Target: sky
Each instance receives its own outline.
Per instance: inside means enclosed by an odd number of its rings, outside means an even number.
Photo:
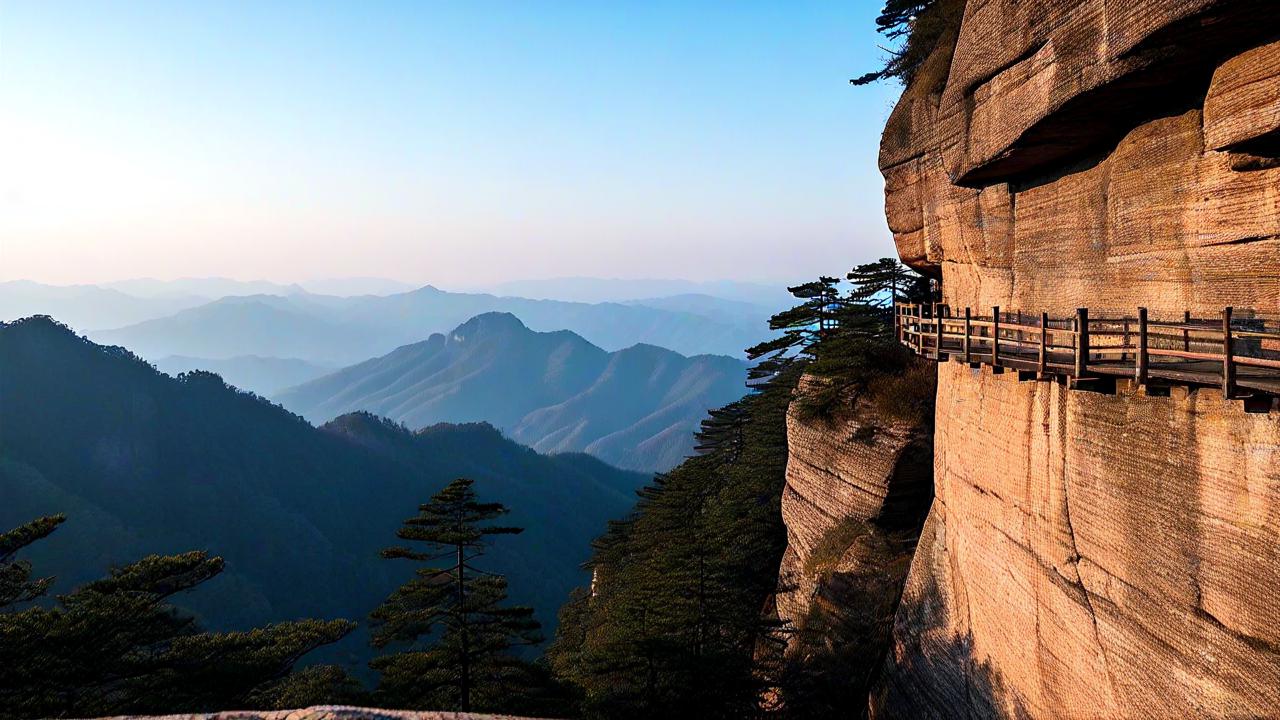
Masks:
[[[883,214],[883,183],[875,162],[880,131],[900,88],[891,84],[857,88],[846,81],[877,66],[885,40],[874,33],[877,0],[728,0],[393,2],[77,2],[0,0],[0,280],[27,279],[60,284],[152,277],[219,276],[289,282],[328,277],[375,276],[448,287],[557,276],[648,277],[796,282],[894,252]]]

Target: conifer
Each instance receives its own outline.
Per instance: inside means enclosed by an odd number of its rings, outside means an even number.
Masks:
[[[457,479],[420,507],[417,515],[404,521],[396,536],[418,546],[394,546],[382,551],[383,558],[404,559],[426,565],[371,613],[374,647],[404,646],[405,650],[376,658],[371,664],[382,676],[375,696],[380,703],[404,708],[473,710],[512,710],[536,704],[550,693],[544,672],[513,654],[513,649],[540,643],[539,625],[529,607],[507,605],[506,578],[480,570],[472,563],[488,549],[491,536],[520,533],[520,528],[484,524],[508,512],[500,503],[479,503],[470,479]],[[440,560],[449,560],[447,565],[435,566]]]
[[[0,612],[0,716],[13,718],[173,713],[251,706],[256,692],[286,676],[300,657],[319,646],[337,641],[355,628],[353,622],[305,620],[286,622],[242,632],[213,633],[202,630],[193,617],[168,603],[172,595],[195,588],[223,571],[223,560],[200,551],[171,556],[154,555],[110,571],[109,575],[58,597],[56,605]],[[6,598],[31,599],[47,590],[50,580],[28,581],[30,566],[12,561],[12,553],[49,534],[64,518],[56,516],[35,521],[0,536],[3,559],[0,574],[6,576]]]

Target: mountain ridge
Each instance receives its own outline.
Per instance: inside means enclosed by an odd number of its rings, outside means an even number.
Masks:
[[[621,468],[663,471],[676,465],[693,450],[693,434],[707,411],[745,395],[746,364],[733,358],[707,354],[688,356],[645,342],[608,353],[571,331],[535,332],[510,313],[481,313],[454,329],[280,392],[272,398],[315,423],[354,410],[370,411],[417,428],[440,422],[488,421],[540,453],[587,452]]]
[[[475,479],[482,498],[504,502],[513,508],[508,520],[527,529],[520,539],[504,540],[485,566],[509,575],[514,599],[533,605],[549,630],[555,623],[555,611],[571,588],[587,579],[580,565],[609,519],[626,513],[647,476],[620,470],[583,455],[540,455],[485,425],[437,425],[416,433],[370,414],[348,415],[318,428],[271,402],[228,386],[215,374],[200,371],[170,378],[123,348],[96,345],[45,316],[0,325],[0,481],[7,490],[0,508],[0,526],[12,527],[39,515],[67,512],[67,526],[30,555],[41,571],[58,576],[57,591],[99,576],[106,567],[150,554],[206,549],[226,558],[228,571],[206,590],[182,601],[213,628],[244,627],[296,617],[362,617],[406,577],[403,568],[378,558],[378,549],[392,543],[400,521],[449,481],[461,475]],[[368,653],[360,638],[344,643],[325,659],[357,658],[359,667]]]

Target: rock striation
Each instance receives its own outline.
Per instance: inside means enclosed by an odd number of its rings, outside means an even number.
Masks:
[[[945,362],[939,368],[934,455],[935,497],[897,610],[891,651],[869,704],[872,717],[1276,717],[1280,703],[1280,414],[1251,414],[1209,389],[1156,398],[1123,383],[1115,394],[1098,394]],[[1065,316],[1081,306],[1100,316],[1148,307],[1153,317],[1212,316],[1228,305],[1280,316],[1280,28],[1273,3],[1244,0],[969,0],[953,43],[942,43],[902,96],[886,126],[879,160],[886,180],[886,214],[902,260],[942,280],[944,299],[953,308],[998,306]]]
[[[818,715],[842,705],[845,694],[867,693],[867,683],[884,657],[894,614],[932,492],[931,438],[928,423],[878,418],[862,404],[840,407],[825,416],[807,409],[805,398],[815,380],[805,377],[787,414],[788,458],[781,508],[789,539],[781,565],[776,607],[778,617],[790,625],[786,655],[796,677],[809,684],[800,693],[825,703],[820,707],[795,708],[793,698],[782,697],[795,715]],[[810,684],[825,675],[840,678],[830,688],[816,689]]]

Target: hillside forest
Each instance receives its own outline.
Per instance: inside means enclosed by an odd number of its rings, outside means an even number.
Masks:
[[[620,470],[582,454],[543,455],[522,447],[488,424],[433,425],[416,431],[361,410],[319,426],[203,371],[168,377],[124,349],[95,345],[49,318],[37,317],[0,325],[0,474],[11,495],[0,515],[0,623],[0,716],[9,718],[186,712],[232,708],[289,708],[332,703],[595,718],[787,716],[813,687],[790,684],[792,656],[783,651],[796,628],[774,608],[786,535],[779,509],[788,457],[788,412],[820,413],[868,399],[888,408],[922,402],[902,384],[883,381],[911,371],[915,361],[894,339],[891,302],[900,298],[928,299],[929,283],[892,259],[849,272],[850,284],[829,276],[789,289],[796,303],[768,322],[774,338],[746,349],[752,364],[745,396],[709,412],[696,432],[694,453],[671,470],[651,476]]]

